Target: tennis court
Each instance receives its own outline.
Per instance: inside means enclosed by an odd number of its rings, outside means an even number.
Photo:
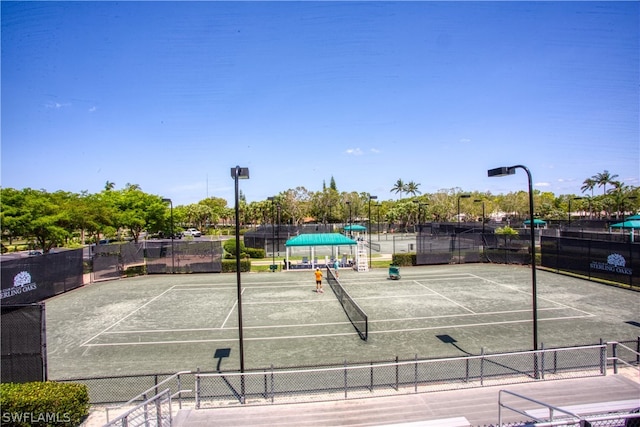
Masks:
[[[242,275],[243,338],[245,369],[333,364],[420,358],[434,358],[532,349],[531,271],[528,267],[475,264],[402,268],[402,280],[389,280],[385,269],[358,272],[342,269],[339,278],[343,286],[368,316],[368,341],[362,340],[329,286],[325,283],[325,293],[316,293],[313,272],[248,273]],[[238,370],[239,364],[237,289],[235,274],[192,274],[188,275],[153,275],[92,284],[48,300],[46,305],[49,378],[54,379],[196,370],[214,371],[219,361],[213,357],[217,349],[231,348],[230,356],[220,361],[221,370]],[[538,338],[545,348],[597,343],[601,340],[633,340],[640,334],[639,293],[538,270]]]

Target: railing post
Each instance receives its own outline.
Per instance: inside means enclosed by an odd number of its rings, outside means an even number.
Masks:
[[[498,426],[501,427],[502,427],[502,394],[503,390],[499,390],[498,407]]]
[[[607,371],[607,344],[603,342],[603,338],[600,338],[600,370],[602,375],[606,377]]]
[[[144,424],[145,426],[149,426],[149,422],[148,405],[146,402],[148,400],[147,397],[146,393],[142,395],[143,399],[144,403],[145,401],[144,408]]]
[[[161,399],[155,399],[156,413],[156,426],[163,426],[162,419],[162,414]]]
[[[273,404],[274,400],[274,396],[275,392],[274,391],[275,384],[274,367],[272,363],[271,368],[271,401]]]
[[[182,409],[182,404],[181,395],[182,391],[181,380],[181,376],[179,373],[177,376],[178,393],[179,405],[179,409]]]
[[[263,376],[263,380],[264,390],[263,397],[266,399],[268,399],[268,381],[267,372],[265,371]]]
[[[465,356],[465,382],[469,382],[470,366],[469,359],[469,355]]]
[[[397,355],[395,358],[395,364],[396,362],[395,369],[395,379],[396,391],[400,390],[399,389],[399,359]],[[640,340],[639,338],[639,342],[640,344]]]
[[[480,372],[480,382],[481,386],[483,386],[484,374],[484,349],[482,346],[481,351]]]
[[[348,391],[348,387],[347,368],[347,361],[345,358],[344,363],[344,393],[345,399],[347,399]]]
[[[373,362],[370,362],[370,392],[373,392],[374,386],[374,373]]]
[[[540,364],[541,365],[539,369],[541,378],[542,379],[544,380],[545,364],[545,356],[546,352],[544,347],[544,343],[541,343],[541,347]]]
[[[197,368],[195,385],[195,407],[196,409],[200,409],[200,403],[201,385],[200,380],[201,382],[200,375],[200,368]]]
[[[416,394],[418,390],[418,357],[416,353],[414,359],[415,360],[414,367],[414,390]]]
[[[618,343],[617,342],[613,342],[612,345],[612,352],[613,366],[614,374],[618,374],[618,366],[617,351],[617,347]]]

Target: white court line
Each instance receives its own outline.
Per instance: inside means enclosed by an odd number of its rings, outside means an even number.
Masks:
[[[399,295],[395,294],[391,297],[387,296],[382,296],[362,297],[358,297],[357,299],[358,301],[365,300],[386,299],[392,299],[390,298],[397,299],[408,298],[423,297],[434,296],[434,292],[429,294],[415,294]]]
[[[401,274],[403,279],[414,280],[421,280],[430,281],[443,280],[466,279],[474,279],[478,277],[468,273],[458,273],[460,274],[444,275],[439,274],[430,276],[422,274],[414,275],[409,275]],[[388,283],[390,282],[388,278],[377,278],[373,280],[365,278],[341,278],[339,279],[342,284],[383,283]]]
[[[184,328],[182,329],[167,329],[145,330],[117,331],[111,331],[103,333],[106,335],[112,335],[144,333],[160,333],[183,332],[215,331],[220,331],[226,329],[220,328]],[[351,322],[343,321],[345,322],[329,322],[323,323],[301,324],[279,325],[249,326],[243,326],[243,329],[269,329],[286,328],[330,326],[350,324]],[[237,328],[234,327],[225,330],[235,330]]]
[[[235,310],[238,302],[237,299],[236,300],[233,305],[225,319],[219,329],[224,329],[226,323],[230,317],[231,315]],[[246,289],[247,288],[242,288],[241,293],[241,295],[245,293],[244,292]]]
[[[479,314],[461,304],[431,289],[427,286],[421,283],[416,280],[414,280],[414,282],[421,286],[437,295],[446,300],[464,309],[473,314]]]
[[[489,279],[479,276],[475,276],[475,277],[505,288],[530,296],[532,292],[528,291],[521,290],[510,285],[500,283],[493,280]],[[562,307],[578,311],[584,313],[588,317],[592,317],[596,315],[576,308],[553,300],[548,298],[542,297],[538,295],[536,299],[546,301]]]
[[[400,332],[411,332],[431,330],[453,329],[457,328],[476,327],[489,326],[505,324],[530,323],[531,319],[499,322],[488,322],[427,327],[398,329],[379,331],[373,331],[369,330],[369,334],[380,334]],[[115,343],[109,343],[87,344],[86,347],[105,347],[138,345],[157,345],[180,344],[207,343],[236,341],[238,338],[223,339],[185,340],[175,341],[161,341],[139,342]],[[271,341],[291,339],[301,339],[358,335],[356,331],[347,333],[318,334],[310,335],[297,335],[274,337],[266,337],[244,338],[245,341]],[[540,319],[539,322],[554,320],[561,320],[575,318],[580,318],[585,316],[577,316],[573,317],[565,317],[545,319]]]
[[[526,323],[530,323],[532,319],[526,319],[524,320],[505,321],[497,322],[487,322],[464,324],[448,325],[425,327],[402,329],[396,329],[380,331],[375,331],[369,330],[368,334],[379,334],[399,332],[408,332],[428,330],[453,329],[500,325],[509,324]],[[555,320],[560,320],[589,317],[590,316],[571,316],[569,317],[563,317],[543,319],[538,319],[538,322],[543,322]]]
[[[80,347],[87,346],[89,342],[95,339],[100,335],[104,333],[117,325],[143,308],[150,304],[157,299],[161,297],[165,294],[169,292],[173,289],[173,285],[172,287],[166,290],[139,307],[130,313],[108,327],[102,331],[92,337],[81,344],[80,343]]]
[[[524,309],[520,310],[513,310],[489,312],[475,313],[461,313],[445,315],[429,316],[421,317],[399,318],[392,319],[368,320],[369,323],[380,323],[394,321],[407,321],[418,320],[443,319],[461,317],[481,316],[486,315],[498,315],[518,313],[530,313],[532,309]],[[551,308],[538,309],[538,312],[560,310],[565,309],[562,307],[549,307]],[[572,316],[566,318],[576,318],[593,317],[593,315],[584,315],[580,316]],[[575,310],[580,312],[580,310]]]
[[[237,336],[232,338],[224,339],[185,340],[177,341],[161,341],[139,342],[115,343],[109,343],[87,344],[86,347],[105,347],[137,345],[157,345],[180,344],[205,343],[222,342],[237,341]],[[276,337],[264,337],[244,338],[243,341],[271,341],[287,339],[303,339],[342,336],[349,336],[358,335],[357,331],[347,333],[320,334],[308,335],[300,335]]]

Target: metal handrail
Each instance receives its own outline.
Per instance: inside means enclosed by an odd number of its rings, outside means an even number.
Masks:
[[[532,419],[539,423],[543,422],[543,420],[535,417],[525,412],[509,406],[502,402],[502,394],[505,393],[545,407],[549,409],[549,420],[554,421],[554,411],[563,413],[573,418],[572,422],[580,421],[583,419],[578,415],[573,413],[546,403],[504,389],[499,391],[499,398],[498,403],[499,407],[498,420],[498,425],[502,427],[502,409],[503,407]]]
[[[607,357],[606,361],[613,361],[613,369],[615,374],[619,373],[618,372],[618,362],[621,362],[627,366],[631,368],[637,368],[639,377],[640,377],[640,363],[636,366],[617,356],[617,347],[619,346],[636,355],[640,361],[640,352],[637,351],[621,343],[616,341],[612,341],[605,343],[612,346],[612,357]]]
[[[145,407],[150,404],[157,400],[165,395],[168,395],[169,406],[171,406],[171,397],[169,388],[165,390],[137,405],[133,408],[118,416],[112,421],[107,420],[107,424],[105,424],[105,427],[110,426],[115,426],[117,422],[127,419],[130,415],[142,407]],[[169,416],[171,421],[171,411],[169,411]],[[145,408],[145,418],[147,413]],[[123,425],[127,425],[129,423],[123,423]]]
[[[164,380],[150,388],[140,393],[126,402],[118,406],[106,407],[106,419],[109,423],[109,410],[119,409],[123,407],[131,404],[136,401],[140,398],[147,399],[147,394],[151,391],[156,389],[163,384],[167,382],[172,380],[177,377],[179,381],[180,375],[189,374],[193,373],[193,371],[180,371],[168,377]],[[184,392],[181,389],[178,393]]]

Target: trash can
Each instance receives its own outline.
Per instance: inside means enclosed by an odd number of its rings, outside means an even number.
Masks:
[[[389,277],[390,279],[395,280],[400,279],[400,275],[399,266],[392,264],[391,264],[389,268]]]

